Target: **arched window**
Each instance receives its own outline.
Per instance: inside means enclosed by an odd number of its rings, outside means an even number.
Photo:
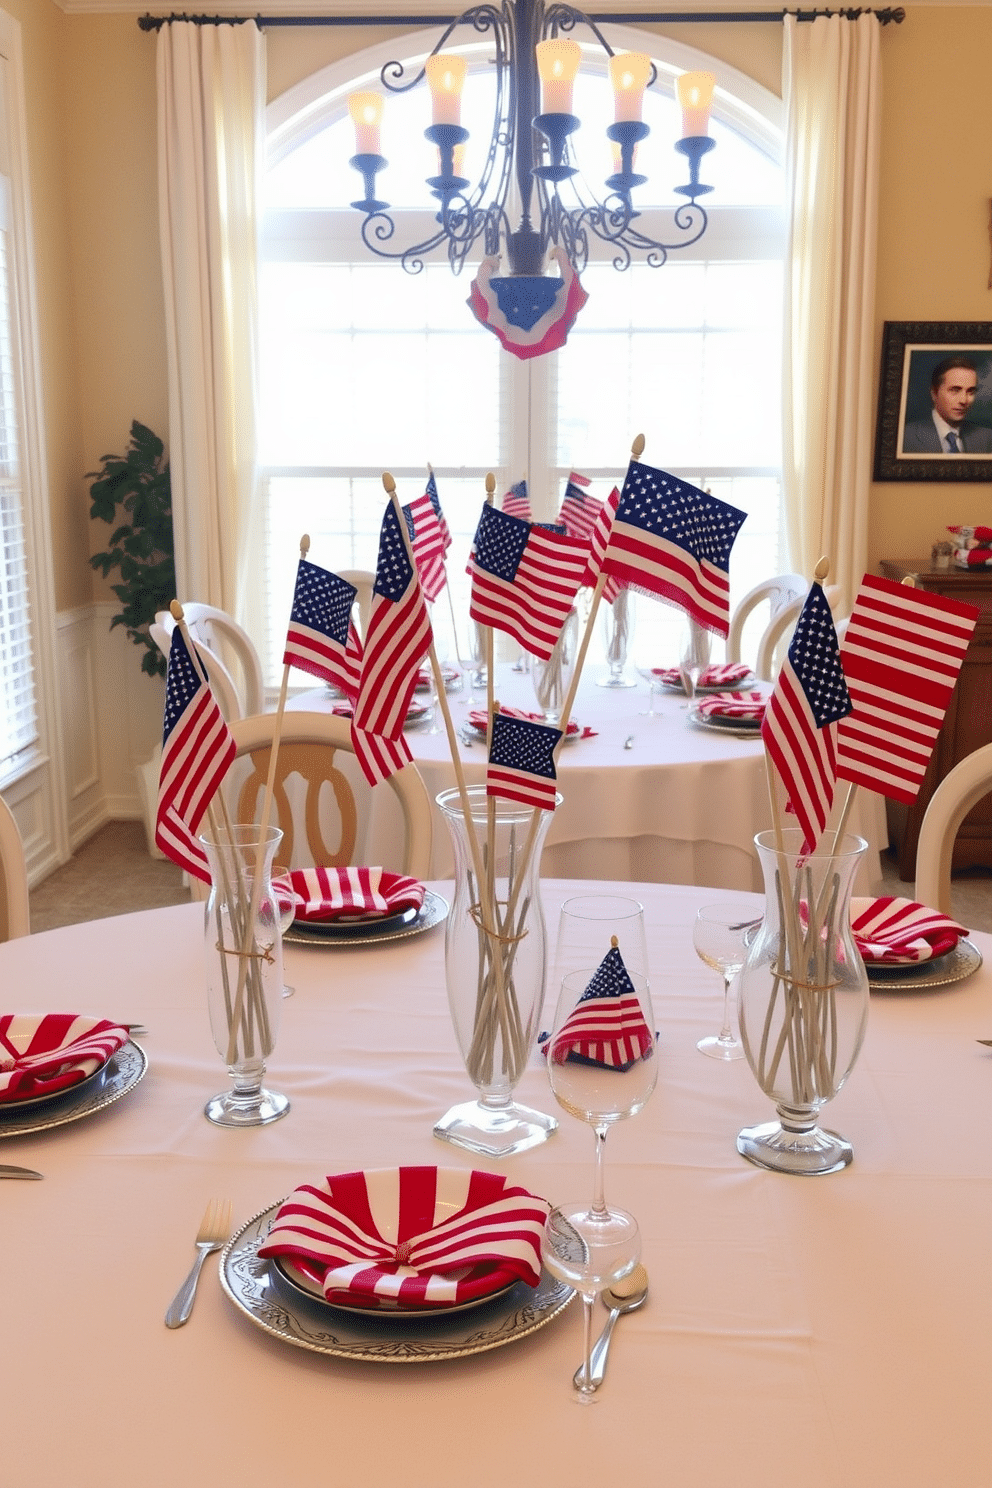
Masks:
[[[718,76],[712,128],[718,146],[704,160],[704,178],[713,185],[709,230],[695,248],[674,253],[661,269],[635,263],[624,273],[614,270],[607,247],[593,243],[583,283],[590,297],[561,352],[531,362],[514,359],[475,321],[465,303],[475,265],[456,278],[443,258],[414,275],[371,256],[360,241],[361,215],[348,205],[362,195],[361,178],[347,165],[355,146],[345,95],[377,78],[382,63],[397,57],[415,69],[437,36],[423,32],[372,49],[311,77],[271,105],[260,297],[262,388],[261,442],[269,580],[267,658],[270,680],[278,672],[300,533],[311,533],[313,560],[331,568],[373,568],[384,501],[380,473],[391,470],[403,500],[421,493],[430,461],[455,542],[448,568],[456,595],[484,494],[484,473],[495,470],[499,493],[526,474],[537,518],[552,518],[571,469],[591,477],[593,494],[604,497],[623,476],[634,434],[646,434],[645,460],[691,480],[750,513],[735,549],[732,577],[737,594],[784,565],[780,550],[782,174],[778,100],[735,70],[664,38],[610,26],[611,46],[649,51],[658,66],[659,82],[645,97],[645,118],[653,131],[638,155],[637,170],[650,178],[635,198],[649,233],[655,212],[671,215],[687,163],[672,147],[682,130],[671,82],[682,71],[706,66]],[[381,153],[390,161],[375,189],[396,207],[398,247],[418,242],[430,231],[425,178],[436,170],[422,131],[431,119],[426,86],[387,101]],[[591,183],[612,171],[605,131],[612,107],[603,58],[590,53],[576,88],[574,108],[593,147],[581,164]],[[490,131],[492,74],[485,44],[471,44],[462,120],[471,133],[463,174],[473,176],[472,146],[481,154]],[[642,646],[665,647],[664,628],[679,622],[668,608],[646,602],[637,621]]]

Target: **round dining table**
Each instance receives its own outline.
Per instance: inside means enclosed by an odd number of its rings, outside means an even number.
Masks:
[[[541,867],[546,876],[631,879],[761,890],[762,884],[753,837],[772,826],[764,748],[755,730],[704,726],[693,718],[681,690],[657,687],[649,698],[647,682],[621,690],[599,686],[601,668],[591,667],[582,676],[572,717],[578,731],[563,742],[558,757],[558,788],[563,798],[550,825]],[[439,716],[415,718],[405,734],[432,801],[456,782],[447,733]],[[470,689],[462,675],[447,695],[462,769],[469,785],[484,780],[486,761],[484,736],[470,724],[471,713],[486,709],[485,687]],[[879,853],[888,843],[882,798],[858,790],[848,826],[867,839],[870,851],[859,880],[862,893],[880,892]],[[532,678],[506,662],[496,666],[495,698],[501,705],[537,711]],[[436,811],[431,872],[445,877],[453,871],[452,851],[441,813]],[[295,694],[288,707],[310,711],[341,709],[341,701],[323,686]],[[429,693],[416,693],[414,703],[429,706]],[[756,682],[754,688],[768,694],[769,684]]]
[[[921,991],[872,991],[866,1039],[850,1078],[823,1118],[853,1143],[853,1165],[829,1177],[795,1178],[752,1167],[735,1149],[738,1129],[773,1114],[746,1064],[702,1057],[695,1041],[720,1027],[722,980],[693,955],[691,921],[709,892],[688,886],[544,880],[542,894],[551,936],[564,898],[590,889],[634,895],[644,903],[660,1071],[648,1106],[611,1130],[606,1147],[606,1196],[638,1216],[651,1291],[646,1306],[620,1322],[595,1406],[578,1407],[571,1380],[582,1353],[578,1303],[484,1351],[433,1362],[338,1357],[287,1342],[278,1294],[260,1324],[222,1289],[217,1257],[208,1259],[189,1323],[173,1332],[163,1314],[192,1260],[194,1235],[209,1199],[232,1199],[235,1234],[301,1183],[359,1169],[417,1165],[494,1169],[553,1203],[591,1195],[593,1133],[564,1112],[550,1141],[497,1164],[436,1140],[432,1126],[449,1106],[473,1095],[447,1014],[443,926],[375,944],[285,946],[285,978],[291,985],[267,1079],[291,1099],[289,1115],[271,1126],[232,1131],[206,1121],[203,1104],[226,1080],[209,1032],[205,998],[202,908],[194,904],[85,923],[0,945],[5,1007],[17,1012],[85,1011],[145,1026],[146,1075],[123,1096],[85,1118],[11,1136],[0,1120],[0,1161],[42,1171],[43,1182],[0,1181],[3,1245],[3,1483],[212,1488],[228,1483],[464,1488],[466,1482],[748,1488],[795,1482],[810,1488],[988,1488],[988,1396],[992,1367],[992,1151],[987,1124],[991,1093],[992,936],[972,937],[986,963],[964,981]],[[530,1106],[555,1111],[541,1055],[535,1049],[517,1092]],[[376,1328],[403,1353],[402,1323],[370,1318]],[[743,909],[760,912],[760,898],[742,895]]]

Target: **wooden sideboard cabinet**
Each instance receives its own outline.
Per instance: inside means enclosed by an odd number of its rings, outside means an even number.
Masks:
[[[917,844],[923,816],[937,786],[959,760],[992,741],[992,570],[967,570],[955,567],[937,569],[927,560],[881,560],[880,567],[886,577],[899,581],[910,575],[923,590],[977,606],[980,613],[935,749],[917,800],[910,806],[887,800],[890,835],[897,854],[900,878],[914,880]],[[960,869],[978,866],[992,868],[992,793],[967,814],[956,839],[952,867]]]

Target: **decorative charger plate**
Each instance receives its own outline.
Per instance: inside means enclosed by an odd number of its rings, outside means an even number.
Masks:
[[[716,683],[698,684],[694,690],[696,695],[723,692],[734,692],[751,689],[757,680],[751,672],[746,676],[730,683]],[[686,695],[682,682],[668,682],[656,677],[655,684],[660,690],[677,694]]]
[[[290,1345],[328,1355],[362,1362],[398,1364],[446,1360],[472,1356],[512,1343],[539,1330],[561,1313],[575,1294],[570,1288],[544,1271],[536,1289],[520,1281],[500,1296],[454,1316],[399,1320],[387,1313],[357,1315],[302,1296],[299,1289],[288,1286],[272,1264],[257,1256],[283,1200],[254,1216],[234,1234],[221,1254],[219,1269],[222,1287],[233,1302],[257,1327]]]
[[[982,966],[983,960],[980,950],[970,940],[961,939],[953,949],[942,956],[926,961],[904,964],[865,963],[869,981],[873,991],[886,991],[899,992],[931,989],[953,984],[970,976]]]
[[[148,1061],[144,1050],[132,1040],[128,1040],[95,1075],[103,1075],[102,1081],[92,1077],[65,1091],[32,1102],[29,1110],[20,1111],[14,1106],[0,1108],[0,1138],[35,1133],[82,1119],[114,1103],[133,1089],[145,1075]]]
[[[760,720],[700,715],[698,709],[692,707],[689,715],[694,724],[702,728],[747,739],[759,738],[761,729]],[[724,691],[729,689],[718,689]]]
[[[385,1314],[390,1320],[400,1323],[408,1321],[421,1322],[426,1318],[437,1318],[486,1306],[512,1289],[518,1283],[512,1282],[486,1296],[458,1304],[434,1307],[377,1309],[349,1305],[339,1301],[331,1302],[324,1296],[319,1283],[288,1256],[272,1257],[270,1264],[277,1270],[280,1285],[294,1291],[309,1304],[367,1319],[370,1315],[380,1320]]]
[[[377,944],[422,933],[443,922],[448,914],[449,906],[446,900],[432,891],[426,890],[423,904],[417,912],[407,911],[396,915],[361,921],[324,921],[296,922],[282,935],[283,942],[296,945],[320,946]]]

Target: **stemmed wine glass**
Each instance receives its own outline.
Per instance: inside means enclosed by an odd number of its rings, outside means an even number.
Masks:
[[[548,1216],[542,1238],[542,1259],[547,1271],[580,1292],[583,1302],[583,1368],[574,1399],[580,1404],[594,1404],[599,1396],[591,1380],[592,1325],[596,1298],[606,1287],[611,1286],[633,1271],[640,1258],[640,1234],[635,1220],[629,1214],[624,1217],[630,1222],[622,1234],[612,1237],[591,1228],[584,1221],[585,1205],[577,1203],[557,1206]]]
[[[730,985],[743,966],[747,951],[746,931],[754,924],[753,906],[739,901],[704,905],[698,911],[693,930],[693,942],[696,953],[704,962],[722,975],[724,983],[723,1023],[719,1034],[707,1036],[697,1042],[697,1048],[706,1055],[727,1061],[743,1058],[743,1047],[739,1039],[735,1037],[730,1024]]]
[[[274,864],[272,870],[272,884],[273,896],[279,920],[280,936],[284,937],[294,921],[296,906],[296,897],[290,881],[290,869],[282,864]],[[284,982],[282,993],[283,999],[294,995],[295,987]]]
[[[590,1124],[595,1134],[594,1192],[591,1205],[581,1206],[569,1217],[584,1239],[594,1238],[596,1246],[620,1243],[636,1226],[627,1212],[606,1206],[604,1188],[604,1149],[609,1127],[640,1112],[653,1091],[657,1078],[654,1019],[648,983],[644,975],[626,969],[615,941],[599,967],[567,973],[563,978],[547,1055],[550,1085],[559,1104],[571,1115]]]
[[[696,620],[688,619],[679,670],[687,700],[685,706],[691,709],[700,677],[709,663],[710,657],[710,634]]]

